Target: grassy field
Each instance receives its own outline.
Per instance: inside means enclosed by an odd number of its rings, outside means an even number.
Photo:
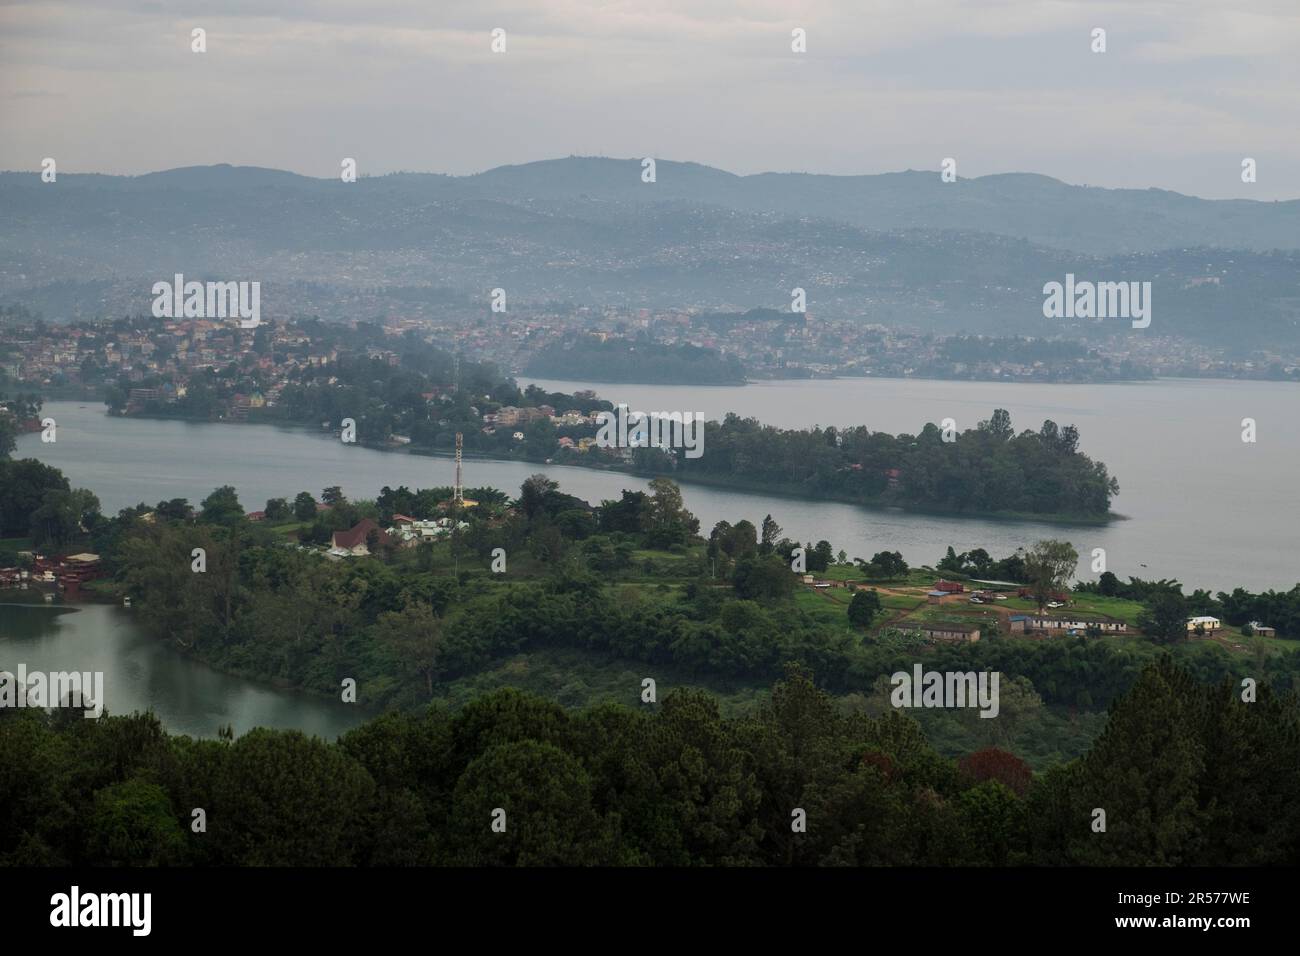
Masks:
[[[819,622],[848,628],[847,610],[848,600],[836,600],[833,594],[830,600],[823,595],[837,590],[846,597],[849,593],[846,589],[827,589],[821,592],[801,586],[796,589],[794,597],[796,606]]]
[[[999,616],[992,611],[973,606],[953,603],[945,605],[924,605],[916,612],[908,616],[908,620],[931,621],[954,621],[971,624],[978,622],[995,622],[1000,620]]]
[[[919,596],[915,597],[890,594],[880,595],[881,606],[889,610],[895,610],[912,611],[924,604],[926,599]]]
[[[1132,626],[1136,626],[1138,618],[1142,612],[1142,605],[1137,602],[1124,599],[1085,593],[1071,592],[1071,602],[1068,608],[1046,609],[1050,612],[1061,613],[1068,611],[1105,615],[1125,622]],[[1006,601],[998,603],[1010,609],[1027,612],[1037,612],[1037,603],[1031,599],[1012,597]]]

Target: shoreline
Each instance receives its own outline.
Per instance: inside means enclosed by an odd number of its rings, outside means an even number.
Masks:
[[[581,461],[538,460],[467,452],[462,457],[472,460],[514,463],[544,467],[570,467],[626,475],[648,481],[657,477],[667,477],[683,485],[693,484],[708,487],[723,487],[746,495],[779,497],[848,505],[875,511],[890,511],[899,513],[965,519],[1051,524],[1066,527],[1098,527],[1117,521],[1131,520],[1129,516],[1113,512],[1102,515],[1082,515],[1005,512],[963,511],[934,507],[866,501],[848,496],[810,495],[808,490],[752,484],[736,477],[685,475],[667,472],[644,472],[608,464],[587,464]],[[106,408],[105,415],[118,418],[220,425],[273,427],[313,433],[322,432],[305,423],[264,422],[190,419],[183,417],[143,413],[115,415]],[[358,441],[356,446],[378,452],[451,459],[454,453],[437,449]]]
[[[139,632],[163,651],[177,654],[184,658],[199,664],[217,674],[240,679],[263,689],[299,695],[311,700],[325,702],[337,702],[337,697],[332,693],[281,678],[257,674],[245,668],[229,666],[191,648],[180,647],[163,636],[151,634],[143,625],[136,623]],[[38,608],[67,613],[84,610],[79,605],[98,606],[123,610],[120,593],[114,598],[101,594],[74,602],[43,602],[0,601],[0,607]],[[373,716],[381,715],[387,708],[370,705],[352,704]],[[0,598],[6,593],[0,590]]]
[[[684,382],[676,383],[600,380],[593,378],[577,380],[528,374],[524,372],[509,372],[512,378],[530,383],[540,381],[561,383],[648,387],[695,388],[737,388],[747,386],[791,382],[815,382],[879,380],[886,381],[913,381],[1053,386],[1108,385],[1138,385],[1166,382],[1192,381],[1300,383],[1300,378],[1274,378],[1230,376],[1169,375],[1135,379],[1129,378],[1061,380],[1027,379],[1016,377],[981,378],[873,374],[853,375],[844,374],[777,377],[749,377],[745,382],[729,384]]]

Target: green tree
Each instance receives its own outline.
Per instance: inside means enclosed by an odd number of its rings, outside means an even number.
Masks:
[[[236,525],[244,519],[244,510],[238,499],[236,489],[232,486],[226,485],[216,489],[201,502],[199,520],[204,523],[221,525],[229,527]]]
[[[1091,816],[1081,817],[1075,824],[1085,836],[1079,863],[1122,866],[1183,866],[1196,862],[1207,812],[1200,799],[1198,781],[1205,768],[1204,711],[1196,683],[1166,655],[1143,671],[1132,688],[1112,709],[1105,729],[1085,758],[1082,788],[1087,809],[1102,808],[1106,815],[1106,832],[1090,833]]]
[[[0,535],[26,535],[30,530],[32,514],[41,506],[47,492],[56,490],[66,492],[70,491],[69,482],[59,469],[44,464],[34,459],[23,459],[14,461],[0,460]]]
[[[167,790],[155,783],[135,777],[106,787],[95,794],[87,833],[87,851],[90,864],[102,866],[163,866],[182,862],[185,838]]]
[[[12,417],[6,410],[0,408],[0,460],[8,460],[16,447],[16,439],[17,429]]]
[[[579,760],[553,744],[529,739],[492,746],[465,769],[458,782],[453,796],[450,826],[455,857],[460,865],[555,866],[590,866],[611,863],[612,845],[609,828],[592,807],[591,779]],[[494,821],[504,830],[493,830]]]
[[[304,491],[295,496],[293,508],[295,517],[299,522],[313,521],[317,512],[316,501],[310,493]]]
[[[343,751],[322,740],[294,731],[276,731],[257,727],[228,746],[207,815],[208,839],[218,845],[222,863],[250,866],[345,866],[354,863],[365,833],[368,806],[374,795],[374,784],[368,773]]]
[[[169,520],[188,521],[191,517],[191,508],[186,498],[174,498],[167,501],[160,501],[154,509],[158,516]]]
[[[548,478],[543,474],[538,473],[530,476],[522,483],[519,497],[516,502],[516,506],[530,522],[545,511],[548,500],[558,489],[558,483]]]
[[[827,540],[821,540],[809,551],[809,569],[813,571],[824,572],[830,567],[834,557],[832,545]]]
[[[985,432],[998,442],[1006,442],[1014,436],[1014,430],[1009,413],[1004,409],[996,409],[990,420],[980,421],[977,426],[978,430]]]
[[[859,590],[854,593],[848,608],[848,620],[852,626],[862,629],[869,627],[872,621],[882,610],[880,599],[876,590]]]
[[[699,532],[699,521],[684,506],[680,488],[670,478],[658,477],[650,481],[649,486],[651,490],[648,524],[648,542],[651,547],[663,548],[685,543],[688,538]],[[754,527],[750,523],[749,527],[751,534]]]
[[[873,556],[870,562],[864,565],[863,569],[867,577],[879,579],[897,579],[906,576],[909,571],[909,567],[899,551],[891,552],[882,551]]]
[[[954,548],[950,545],[947,550],[946,554],[936,565],[936,570],[954,573],[962,573],[964,568],[964,560],[965,555],[959,555],[955,552]]]
[[[376,638],[389,649],[405,668],[414,672],[424,679],[426,693],[432,698],[434,677],[437,672],[440,652],[445,640],[442,623],[428,603],[411,601],[401,611],[384,613],[380,616],[375,628]]]
[[[1025,569],[1033,596],[1041,613],[1052,594],[1065,589],[1077,566],[1079,555],[1069,542],[1051,539],[1037,541],[1024,555]]]
[[[55,490],[47,491],[42,500],[41,506],[32,513],[30,530],[33,542],[38,547],[58,547],[71,542],[88,529],[99,514],[100,505],[96,496],[88,489],[75,489],[71,491]]]
[[[795,578],[786,564],[776,554],[765,557],[753,556],[737,561],[732,580],[733,586],[738,596],[750,600],[771,601],[787,598],[793,594],[795,586]]]
[[[1181,593],[1174,591],[1163,591],[1158,593],[1145,606],[1138,620],[1138,628],[1154,641],[1163,644],[1171,644],[1184,641],[1187,637],[1187,600]]]

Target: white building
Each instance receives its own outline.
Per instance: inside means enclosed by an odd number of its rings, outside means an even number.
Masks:
[[[1187,623],[1187,631],[1194,632],[1199,628],[1206,632],[1213,632],[1222,628],[1221,621],[1215,617],[1207,616],[1196,616],[1189,619]]]

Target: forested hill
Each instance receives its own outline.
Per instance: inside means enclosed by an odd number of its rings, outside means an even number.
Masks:
[[[681,478],[725,478],[738,485],[824,498],[967,513],[1045,515],[1094,519],[1106,517],[1120,485],[1103,464],[1078,451],[1078,429],[1045,420],[1039,431],[1014,432],[1008,412],[998,408],[990,419],[967,431],[947,433],[930,422],[916,436],[871,432],[867,427],[784,430],[730,414],[722,423],[706,423],[704,454],[693,459],[680,456],[676,462]]]
[[[259,728],[231,742],[168,736],[153,715],[58,721],[31,709],[0,719],[0,754],[13,785],[0,781],[0,865],[393,866],[397,865],[600,866],[985,866],[1290,865],[1300,851],[1300,770],[1292,746],[1299,728],[1295,699],[1262,688],[1260,702],[1243,706],[1230,684],[1205,687],[1166,660],[1150,666],[1110,714],[1105,732],[1081,760],[1035,775],[1013,755],[992,746],[955,761],[938,756],[913,720],[897,711],[876,718],[844,714],[802,674],[791,673],[754,717],[725,719],[712,697],[698,691],[674,690],[653,711],[609,704],[569,713],[555,704],[509,688],[481,697],[454,715],[442,709],[376,718],[335,742]],[[1117,823],[1101,840],[1087,824],[1100,806]],[[196,836],[187,824],[192,806],[206,808],[210,829]],[[792,806],[807,814],[806,833],[791,829]],[[510,824],[499,834],[486,823],[505,812]]]
[[[986,232],[1051,247],[1101,255],[1160,250],[1195,245],[1263,251],[1300,248],[1300,201],[1208,200],[1159,189],[1108,189],[1069,184],[1041,174],[1011,173],[942,182],[936,170],[910,170],[874,175],[848,176],[769,172],[743,176],[696,163],[658,159],[654,184],[642,182],[642,158],[570,157],[499,167],[469,177],[407,172],[364,178],[350,185],[274,169],[217,165],[172,169],[133,177],[60,173],[58,190],[49,190],[36,173],[0,172],[0,200],[22,225],[68,214],[81,203],[97,216],[106,207],[130,206],[141,219],[166,214],[168,207],[184,208],[189,214],[216,215],[225,199],[233,198],[264,221],[266,200],[298,197],[351,203],[349,217],[367,205],[401,216],[436,203],[486,204],[706,203],[728,211],[828,220],[874,230],[926,229]],[[324,210],[303,225],[314,230],[337,219]],[[278,217],[271,229],[291,228],[298,217]],[[365,229],[378,228],[384,215]]]
[[[511,310],[573,306],[724,311],[751,305],[788,311],[792,287],[805,288],[811,315],[940,332],[1098,337],[1130,326],[1085,318],[1044,320],[1043,285],[1072,274],[1088,281],[1150,281],[1155,323],[1149,333],[1189,338],[1223,347],[1292,347],[1300,338],[1300,202],[1209,201],[1158,191],[1087,189],[1028,174],[943,183],[933,171],[855,178],[780,174],[741,177],[691,164],[660,161],[656,183],[643,183],[635,160],[569,158],[460,177],[407,174],[363,178],[352,184],[242,167],[193,168],[137,177],[61,175],[53,189],[34,174],[0,173],[0,218],[7,230],[0,248],[0,305],[32,309],[53,322],[149,311],[153,283],[176,274],[260,281],[262,319],[275,322],[307,314],[345,322],[364,315],[417,313],[439,321],[483,314],[485,289],[508,288]]]

